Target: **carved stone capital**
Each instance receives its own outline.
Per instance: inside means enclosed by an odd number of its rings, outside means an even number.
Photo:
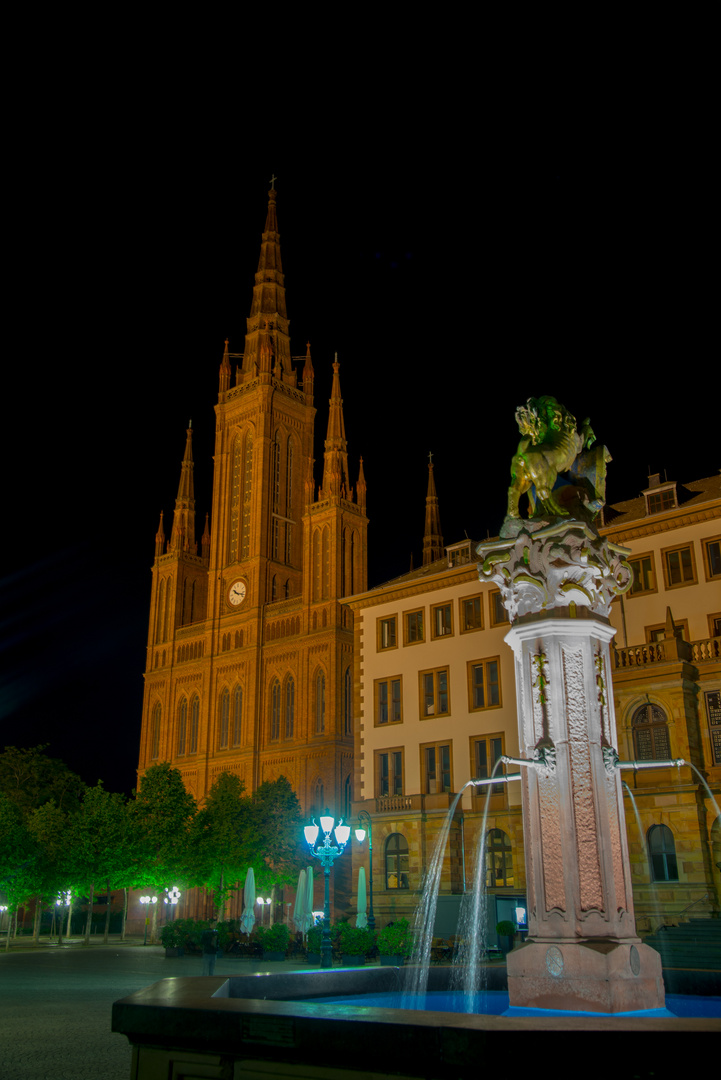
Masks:
[[[626,560],[629,550],[605,540],[585,522],[567,519],[538,529],[522,527],[515,537],[479,545],[476,550],[480,559],[479,576],[491,580],[499,586],[504,604],[512,623],[517,617],[569,607],[572,603],[597,615],[608,616],[613,598],[629,590],[633,580],[632,570]]]

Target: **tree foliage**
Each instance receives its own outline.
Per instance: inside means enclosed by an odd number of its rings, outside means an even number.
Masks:
[[[197,810],[196,800],[184,787],[180,772],[165,762],[149,767],[143,775],[140,788],[131,807],[132,883],[134,887],[161,890],[171,884],[188,884],[192,877],[192,862],[189,852],[190,829]]]

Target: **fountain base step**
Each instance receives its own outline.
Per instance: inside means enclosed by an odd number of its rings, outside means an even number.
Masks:
[[[524,1008],[589,1012],[613,1014],[665,1008],[665,995],[660,955],[645,944],[601,940],[581,942],[562,942],[556,943],[528,941],[507,956],[509,1003],[512,1008]]]

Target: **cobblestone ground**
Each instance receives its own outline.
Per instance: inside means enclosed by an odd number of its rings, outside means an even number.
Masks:
[[[131,1048],[125,1036],[110,1032],[112,1002],[166,977],[202,974],[202,959],[192,957],[168,960],[160,947],[136,945],[84,946],[72,944],[59,947],[0,952],[0,1078],[9,1080],[130,1080]],[[257,970],[281,969],[281,965],[240,962],[221,959],[216,962],[215,975],[242,974]]]

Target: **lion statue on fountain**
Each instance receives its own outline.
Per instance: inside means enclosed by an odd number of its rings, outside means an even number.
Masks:
[[[527,403],[516,410],[516,420],[522,436],[511,464],[512,483],[508,490],[507,521],[520,521],[519,499],[524,494],[528,493],[530,518],[545,521],[572,516],[592,520],[605,503],[606,464],[612,459],[604,445],[591,449],[596,440],[589,419],[585,419],[578,430],[575,417],[551,395],[528,399]],[[559,484],[559,476],[566,477]]]

